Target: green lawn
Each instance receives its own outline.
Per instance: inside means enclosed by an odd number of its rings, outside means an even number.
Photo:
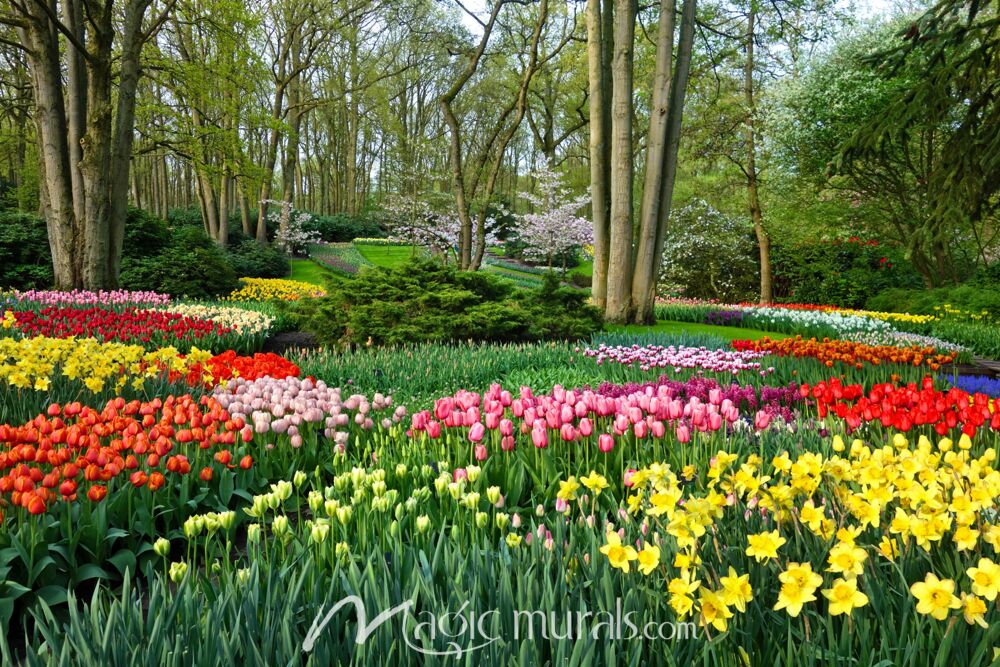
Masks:
[[[383,246],[375,245],[355,244],[355,246],[362,256],[374,265],[387,268],[397,268],[410,260],[414,255],[414,248],[411,246]]]
[[[291,279],[321,286],[325,285],[324,278],[329,277],[337,278],[336,275],[326,269],[317,263],[310,259],[291,259]]]
[[[584,260],[575,268],[571,269],[569,273],[573,274],[577,274],[585,276],[591,276],[593,271],[593,260]]]
[[[772,339],[781,339],[789,337],[787,334],[767,332],[753,329],[671,321],[662,321],[650,326],[630,325],[609,325],[608,329],[612,331],[623,331],[629,333],[660,333],[673,335],[682,334],[705,334],[717,336],[728,340],[741,339],[757,340],[766,336]]]

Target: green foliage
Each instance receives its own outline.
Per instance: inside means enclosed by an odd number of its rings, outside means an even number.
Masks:
[[[380,238],[386,235],[385,229],[378,223],[366,216],[352,216],[343,213],[331,216],[313,216],[309,222],[303,225],[304,232],[317,232],[324,242],[347,242],[357,238]]]
[[[789,245],[778,242],[772,246],[776,297],[790,302],[831,305],[854,308],[863,307],[870,296],[886,289],[904,287],[917,287],[920,283],[919,278],[897,249],[870,241],[863,241],[855,237],[846,241],[824,242],[801,242]]]
[[[965,311],[969,315],[984,315],[987,320],[1000,320],[1000,285],[994,285],[990,288],[966,285],[952,288],[924,289],[889,289],[872,296],[867,302],[867,309],[927,315],[941,315],[944,308]]]
[[[659,289],[667,293],[682,294],[686,297],[740,302],[752,297],[758,284],[759,269],[755,261],[756,250],[751,228],[746,220],[724,215],[703,200],[697,199],[672,212],[664,247]]]
[[[237,245],[230,247],[228,251],[228,259],[238,277],[282,278],[288,276],[290,269],[289,259],[286,254],[274,247],[262,245],[253,240],[245,240]]]
[[[35,215],[0,213],[0,288],[30,289],[51,287],[53,280],[52,263],[45,222]]]
[[[602,321],[597,311],[585,303],[585,293],[560,286],[555,278],[550,276],[538,290],[519,291],[509,282],[484,272],[462,272],[434,261],[417,259],[393,268],[366,269],[356,276],[329,286],[328,297],[296,303],[288,306],[299,318],[300,326],[326,344],[396,344],[424,341],[478,340],[487,341],[518,341],[577,338],[586,335],[600,327]]]
[[[124,233],[123,252],[123,258],[139,259],[160,253],[171,244],[171,231],[166,222],[152,214],[141,209],[130,207],[127,214]]]
[[[151,290],[191,298],[208,298],[229,293],[238,287],[237,275],[227,259],[226,252],[207,236],[200,227],[187,226],[175,229],[172,234],[170,243],[161,253],[132,258],[123,258],[120,282],[122,288],[136,290]]]

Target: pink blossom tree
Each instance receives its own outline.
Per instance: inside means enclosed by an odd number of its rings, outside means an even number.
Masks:
[[[534,172],[537,185],[537,193],[521,193],[523,197],[531,204],[534,211],[520,216],[518,235],[521,241],[527,244],[523,254],[528,258],[537,261],[545,261],[551,269],[554,258],[575,248],[593,244],[593,227],[591,221],[577,215],[578,211],[590,202],[589,192],[573,198],[568,189],[563,187],[559,175],[554,172],[546,162]]]

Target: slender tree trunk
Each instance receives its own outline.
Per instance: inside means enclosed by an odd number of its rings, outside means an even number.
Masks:
[[[612,65],[613,93],[612,98],[610,224],[610,238],[606,319],[611,322],[628,322],[632,313],[631,292],[633,266],[633,181],[632,144],[633,128],[632,73],[634,44],[635,0],[615,0],[614,31],[614,55]]]
[[[246,236],[251,237],[255,236],[251,221],[250,214],[250,207],[248,197],[242,179],[237,179],[236,183],[237,187],[241,221],[243,232]]]
[[[676,178],[681,129],[693,48],[696,0],[685,0],[683,6],[677,55],[672,77],[668,67],[663,71],[668,80],[660,80],[660,86],[654,86],[654,94],[661,92],[660,104],[667,103],[666,114],[661,118],[663,127],[657,127],[656,141],[662,136],[661,154],[656,161],[648,160],[643,202],[645,206],[648,194],[651,208],[655,208],[657,214],[642,219],[635,275],[633,279],[632,298],[635,309],[635,322],[645,324],[655,322],[655,297],[667,227],[672,207],[672,196]],[[657,63],[661,48],[672,53],[673,19],[669,24],[670,37],[660,34]],[[647,150],[651,153],[654,140],[652,122]],[[650,179],[650,168],[660,173],[659,178]],[[675,7],[661,7],[661,17],[664,10],[673,13]],[[674,5],[673,0],[664,0],[663,5]],[[656,187],[655,195],[648,193],[647,189]],[[661,109],[654,101],[654,109]]]
[[[81,285],[79,264],[75,261],[79,223],[75,213],[67,132],[67,125],[57,36],[39,6],[29,3],[27,7],[34,12],[27,28],[18,31],[23,44],[30,45],[29,61],[34,93],[34,117],[38,139],[41,209],[46,222],[50,248],[52,255],[56,289],[69,290]]]
[[[748,19],[746,41],[746,60],[744,70],[744,93],[747,110],[746,128],[747,160],[747,190],[749,210],[758,243],[760,263],[760,304],[770,304],[773,300],[772,271],[770,257],[770,241],[764,226],[758,191],[758,174],[756,164],[756,135],[755,131],[756,113],[754,87],[754,50],[756,14],[752,4]]]
[[[656,277],[652,272],[658,265],[653,256],[658,228],[662,221],[661,208],[665,203],[669,209],[669,203],[661,201],[661,189],[671,102],[671,81],[673,66],[673,48],[675,24],[675,0],[660,0],[660,20],[656,45],[656,56],[646,153],[646,159],[643,190],[639,217],[638,248],[631,292],[638,319],[643,320],[651,318],[652,312],[652,304],[648,302],[647,292],[655,292]]]
[[[587,0],[587,25],[589,96],[589,121],[590,135],[589,142],[592,213],[594,232],[594,255],[592,287],[594,305],[603,310],[606,305],[609,243],[610,239],[608,190],[610,159],[608,137],[610,133],[608,109],[610,101],[608,93],[610,81],[604,66],[604,55],[605,41],[603,35],[601,0]],[[611,5],[607,3],[604,8],[605,15],[612,15]]]

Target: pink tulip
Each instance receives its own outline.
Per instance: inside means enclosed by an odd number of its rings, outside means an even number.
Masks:
[[[440,420],[443,420],[450,416],[453,410],[453,403],[452,398],[442,398],[435,401],[434,410],[435,417]]]
[[[426,431],[430,438],[435,439],[439,438],[441,434],[441,423],[438,421],[429,421],[426,427]]]
[[[720,430],[722,423],[722,416],[717,413],[713,413],[709,415],[709,429],[713,431]]]
[[[593,430],[593,424],[589,418],[584,417],[580,420],[579,425],[579,430],[582,436],[588,437],[592,434]]]
[[[453,473],[453,481],[457,482],[460,480],[467,480],[468,476],[467,472],[465,468],[456,468]]]
[[[680,443],[686,443],[690,441],[691,437],[689,428],[684,424],[678,424],[676,428],[676,437]]]
[[[474,447],[474,454],[477,461],[484,461],[487,457],[487,449],[485,445],[481,444]]]
[[[509,435],[501,437],[501,449],[506,452],[514,450],[515,442],[513,436]]]
[[[485,415],[485,425],[488,429],[492,430],[496,430],[499,424],[500,418],[497,414],[491,412]]]
[[[634,425],[633,430],[636,438],[641,439],[645,438],[647,434],[647,426],[645,421],[640,421]]]
[[[598,439],[598,443],[599,449],[602,453],[608,453],[612,451],[614,447],[614,441],[613,437],[609,434],[601,434]]]
[[[531,435],[533,443],[536,448],[546,448],[548,445],[548,431],[543,427],[539,428],[537,427],[532,429]]]
[[[504,418],[499,421],[498,427],[501,435],[505,436],[509,436],[513,435],[513,422],[509,419]]]
[[[757,411],[755,418],[755,425],[758,430],[764,430],[768,427],[771,418],[769,414],[763,411]]]
[[[634,486],[633,477],[637,471],[631,468],[625,471],[624,476],[623,482],[625,487],[630,488]]]
[[[479,422],[475,422],[471,427],[469,434],[469,439],[473,442],[481,442],[485,434],[485,428],[483,424]]]
[[[627,417],[622,414],[618,414],[615,418],[614,426],[615,432],[619,434],[623,434],[629,427],[629,421]]]
[[[565,423],[560,428],[560,433],[561,437],[564,442],[570,442],[574,440],[576,435],[576,431],[571,423]]]
[[[653,422],[650,428],[653,436],[658,439],[664,437],[665,433],[665,426],[663,422],[658,420]]]

